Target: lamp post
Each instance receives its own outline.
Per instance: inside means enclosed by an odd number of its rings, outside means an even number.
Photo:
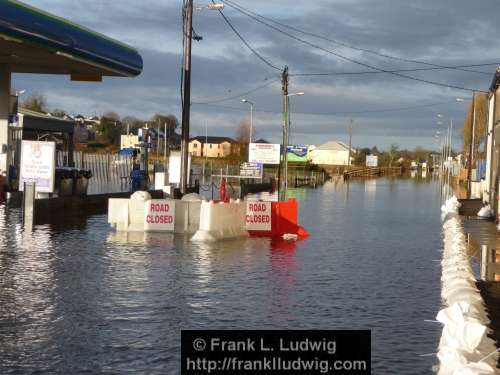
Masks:
[[[252,143],[253,125],[253,115],[254,103],[246,99],[244,99],[240,100],[244,103],[248,103],[250,106],[250,127],[249,140],[249,144]]]
[[[287,198],[288,180],[288,167],[287,152],[289,136],[290,125],[289,106],[289,98],[292,96],[302,96],[306,93],[302,92],[284,94],[284,104],[285,108],[284,115],[284,123],[283,146],[282,156],[283,162],[283,187],[280,191],[281,195],[280,200],[285,202]]]
[[[183,90],[182,113],[181,151],[181,168],[180,189],[182,194],[186,194],[188,182],[187,180],[188,172],[188,160],[189,138],[190,113],[191,97],[190,93],[191,83],[191,54],[193,33],[192,24],[193,9],[198,10],[208,9],[221,11],[225,6],[219,3],[211,4],[204,6],[193,6],[193,0],[184,0],[183,19],[184,28],[183,31],[184,48],[183,55]]]

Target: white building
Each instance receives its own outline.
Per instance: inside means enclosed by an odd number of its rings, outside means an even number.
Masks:
[[[349,161],[349,146],[342,142],[338,141],[330,141],[312,149],[312,146],[309,154],[312,164],[323,165],[351,165],[352,161],[353,155],[356,151],[351,148],[351,161]]]

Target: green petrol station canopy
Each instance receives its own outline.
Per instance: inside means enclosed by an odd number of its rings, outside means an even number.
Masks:
[[[89,80],[99,80],[103,76],[135,77],[141,73],[143,65],[142,59],[137,50],[117,41],[61,18],[50,14],[15,0],[0,0],[0,65],[6,66],[14,73],[69,74],[76,79]]]

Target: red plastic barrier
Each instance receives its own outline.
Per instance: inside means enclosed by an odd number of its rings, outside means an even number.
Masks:
[[[248,231],[252,236],[269,237],[280,237],[286,234],[295,234],[302,238],[309,236],[309,234],[306,229],[298,225],[298,203],[296,199],[292,198],[284,202],[271,202],[271,231]]]

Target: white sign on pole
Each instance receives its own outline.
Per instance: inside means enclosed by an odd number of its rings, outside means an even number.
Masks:
[[[168,199],[153,199],[145,202],[144,230],[147,231],[174,231],[175,219],[175,201]]]
[[[177,151],[170,153],[169,160],[168,170],[169,178],[169,183],[180,184],[181,172],[181,153]],[[191,157],[189,154],[188,159],[188,175],[187,177],[189,182],[190,176],[191,161]]]
[[[276,164],[280,163],[280,144],[255,143],[250,143],[249,148],[249,163]]]
[[[369,167],[377,167],[378,165],[378,156],[374,155],[366,155],[366,166]]]
[[[36,184],[36,191],[39,192],[52,193],[54,189],[55,163],[55,142],[33,141],[27,141],[23,140],[21,146],[21,159],[19,185],[19,189],[22,190],[25,182]]]
[[[271,210],[272,202],[258,202],[247,202],[246,221],[246,229],[249,230],[267,231],[271,231],[271,216],[272,208]]]
[[[262,178],[263,176],[263,165],[260,163],[253,163],[245,162],[241,164],[240,169],[240,177],[258,178]]]

